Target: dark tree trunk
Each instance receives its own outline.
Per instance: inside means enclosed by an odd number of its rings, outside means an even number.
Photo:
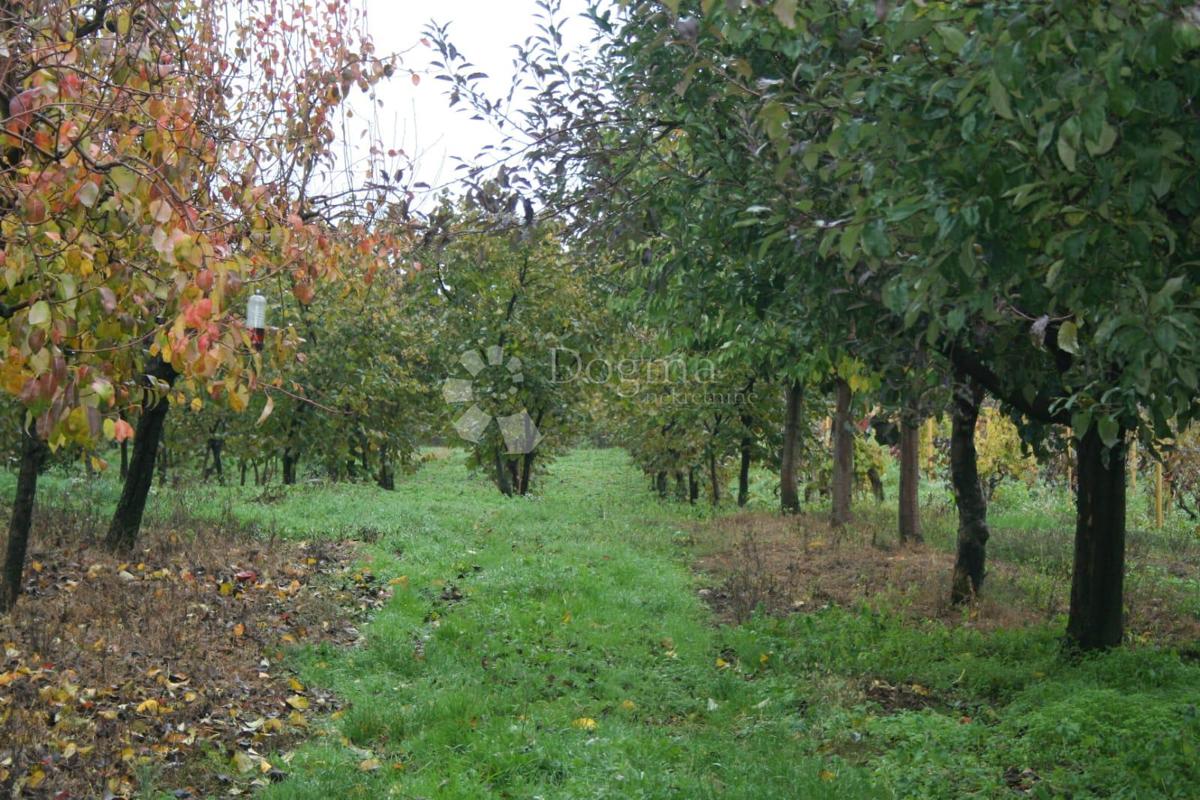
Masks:
[[[745,507],[749,499],[749,477],[752,458],[752,452],[753,440],[747,435],[741,442],[740,462],[739,469],[737,503],[739,507]]]
[[[696,471],[695,467],[690,467],[688,473],[688,499],[689,503],[694,505],[698,500],[700,491],[699,484],[696,475]]]
[[[106,548],[116,551],[130,551],[137,539],[153,477],[153,472],[169,406],[168,397],[156,397],[148,388],[135,434],[133,451],[128,474],[105,540]],[[155,357],[146,375],[162,381],[171,386],[178,375],[172,366]],[[147,385],[152,387],[153,382],[148,380]]]
[[[208,439],[208,453],[211,453],[212,459],[212,464],[211,469],[205,469],[204,476],[206,480],[210,474],[215,475],[219,483],[224,483],[222,454],[224,441],[222,437],[218,436],[213,436]]]
[[[975,444],[975,433],[980,405],[983,397],[982,390],[973,384],[960,383],[955,388],[952,415],[952,429],[950,447],[950,465],[951,477],[958,513],[957,553],[952,582],[951,600],[955,605],[967,602],[980,594],[985,575],[986,544],[990,536],[987,521],[987,504],[978,474]]]
[[[509,497],[513,495],[514,490],[509,469],[503,454],[497,451],[495,455],[495,470],[497,486],[502,494]]]
[[[873,466],[868,468],[867,477],[871,485],[872,494],[877,504],[882,504],[885,500],[885,493],[882,479],[877,468]]]
[[[797,380],[785,387],[785,413],[780,476],[781,481],[780,488],[781,509],[784,514],[800,512],[800,505],[796,474],[799,439],[800,410],[802,396],[802,386]]]
[[[523,455],[521,466],[521,476],[519,490],[520,496],[526,496],[530,488],[532,472],[535,458],[535,452],[530,452]]]
[[[38,477],[46,452],[46,447],[35,431],[22,432],[22,455],[15,496],[13,502],[3,572],[0,576],[0,613],[7,613],[13,608],[22,589],[23,571],[32,523]]]
[[[395,488],[395,474],[393,466],[388,461],[382,461],[381,464],[377,482],[379,487],[388,491],[393,491]]]
[[[919,513],[920,449],[920,433],[919,420],[904,414],[901,421],[900,447],[899,514],[899,537],[902,542],[921,542],[922,538]]]
[[[688,489],[684,475],[682,471],[677,470],[674,474],[675,484],[674,494],[677,501],[682,502],[686,501]]]
[[[520,476],[518,460],[514,458],[506,458],[505,460],[509,474],[510,483],[512,491],[515,495],[519,490],[520,484]]]
[[[655,491],[662,500],[668,498],[668,473],[665,471],[659,471],[655,473],[654,484]]]
[[[1123,592],[1126,502],[1126,447],[1123,429],[1117,445],[1107,451],[1094,424],[1084,437],[1075,442],[1077,458],[1077,516],[1074,567],[1067,632],[1068,644],[1080,650],[1097,650],[1119,645],[1123,637]]]
[[[289,446],[284,451],[282,458],[282,467],[283,483],[286,485],[294,485],[297,481],[298,455],[293,448]]]
[[[854,453],[853,442],[854,433],[850,417],[851,401],[851,392],[849,384],[843,378],[836,381],[836,401],[833,422],[833,449],[832,504],[831,522],[835,526],[844,526],[852,520],[851,505],[854,467],[853,458]]]
[[[384,490],[391,491],[395,489],[395,472],[391,462],[389,449],[386,444],[381,444],[380,451],[380,468],[377,479],[378,486]]]
[[[721,493],[720,479],[718,465],[718,461],[715,452],[710,451],[709,456],[710,489],[711,501],[711,505],[715,507],[719,505],[720,501]]]
[[[247,472],[248,466],[245,459],[239,459],[240,481],[240,486],[245,486],[247,479]]]

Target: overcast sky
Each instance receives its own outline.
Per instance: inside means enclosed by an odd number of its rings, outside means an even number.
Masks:
[[[462,108],[450,109],[443,89],[449,84],[435,80],[428,70],[436,51],[419,44],[429,20],[450,24],[451,41],[478,69],[489,75],[494,95],[506,91],[512,72],[513,45],[522,42],[535,31],[536,0],[363,0],[368,16],[370,32],[378,54],[404,53],[402,70],[379,86],[378,97],[384,104],[375,111],[384,147],[405,151],[416,163],[416,179],[435,187],[455,179],[453,155],[471,159],[483,145],[498,142],[499,136],[488,124],[472,121]],[[572,47],[583,45],[592,35],[588,20],[574,18],[586,8],[586,0],[562,0],[562,15],[571,19],[563,30],[565,41]],[[363,125],[352,120],[346,134],[356,140]],[[368,108],[364,98],[354,98],[352,107],[361,112]],[[406,69],[420,73],[420,84],[414,85]]]

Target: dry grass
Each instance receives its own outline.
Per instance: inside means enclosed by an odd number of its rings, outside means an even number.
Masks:
[[[126,796],[153,783],[173,787],[177,797],[200,796],[281,777],[283,764],[270,764],[259,754],[283,749],[305,733],[310,712],[334,710],[336,700],[302,686],[281,664],[285,644],[324,640],[351,644],[358,638],[353,619],[363,605],[376,605],[385,593],[368,573],[347,572],[355,553],[346,545],[309,546],[266,541],[224,526],[173,525],[145,534],[142,547],[130,559],[117,559],[96,546],[88,523],[74,515],[42,511],[30,558],[26,593],[13,614],[0,620],[0,791],[9,796],[83,797]],[[349,590],[334,587],[330,576],[350,574]]]
[[[761,513],[746,513],[714,520],[698,528],[695,537],[702,553],[697,568],[717,578],[720,585],[703,593],[724,620],[742,622],[759,606],[774,614],[816,611],[829,605],[890,611],[918,621],[930,619],[987,630],[1018,627],[1048,622],[1067,611],[1069,583],[1040,574],[1032,567],[990,559],[982,597],[967,606],[953,606],[949,601],[954,555],[923,544],[899,545],[884,521],[871,518],[842,530],[832,529],[824,517],[804,514],[792,517]],[[1192,615],[1180,613],[1178,596],[1162,585],[1137,583],[1127,591],[1129,611],[1128,627],[1134,636],[1187,641],[1200,637],[1200,623]]]

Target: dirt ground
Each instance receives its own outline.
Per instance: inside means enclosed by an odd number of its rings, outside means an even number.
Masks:
[[[759,604],[772,614],[815,612],[830,605],[891,611],[915,620],[934,619],[984,630],[1018,627],[1051,621],[1068,610],[1069,584],[1036,572],[1032,567],[989,559],[982,597],[965,607],[957,607],[948,602],[954,555],[923,544],[897,544],[891,532],[882,533],[871,524],[834,531],[823,516],[805,514],[789,517],[766,513],[745,513],[699,525],[693,533],[702,556],[696,568],[714,579],[714,585],[700,592],[724,621],[744,621]],[[1133,636],[1194,643],[1200,641],[1200,622],[1191,615],[1180,613],[1172,593],[1160,587],[1140,585],[1127,591],[1128,627]]]

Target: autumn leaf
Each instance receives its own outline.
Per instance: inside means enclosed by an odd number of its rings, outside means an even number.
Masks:
[[[128,422],[122,419],[119,419],[113,422],[113,438],[119,443],[131,439],[134,435],[134,430]]]

